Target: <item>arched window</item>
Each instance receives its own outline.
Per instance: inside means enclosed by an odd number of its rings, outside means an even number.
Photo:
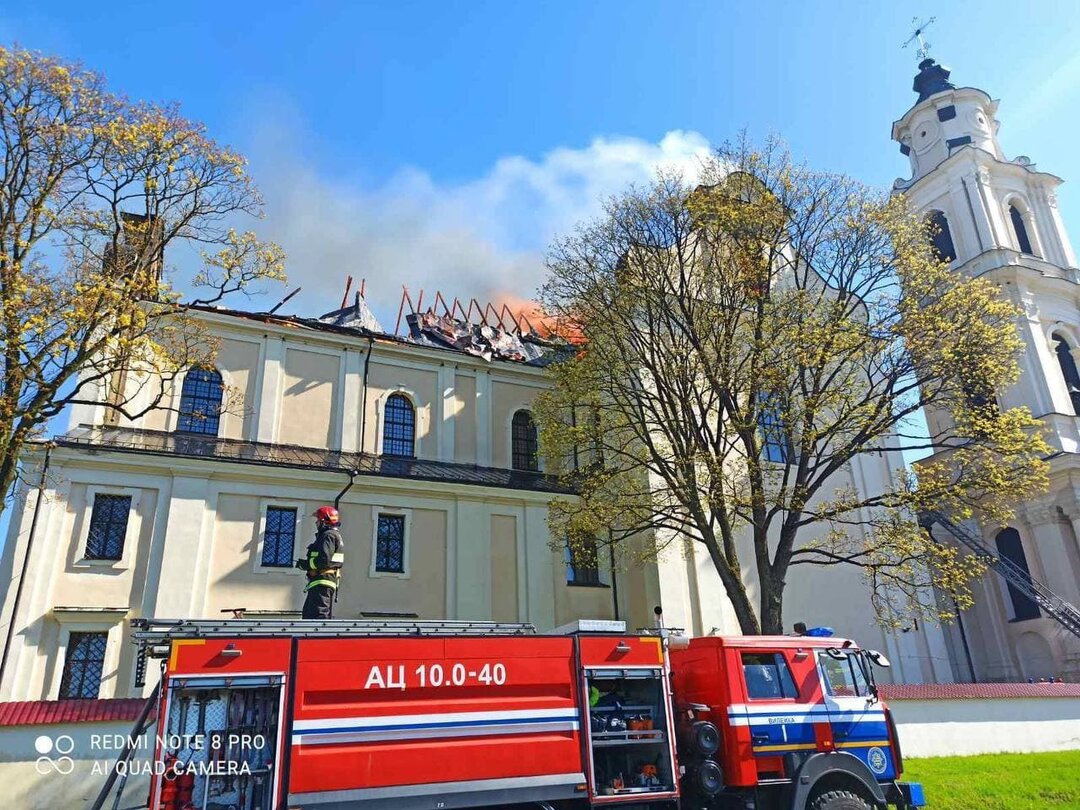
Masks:
[[[405,394],[395,393],[387,398],[384,408],[384,422],[382,454],[390,456],[415,457],[415,411],[412,403]]]
[[[1063,336],[1054,334],[1055,351],[1071,401],[1074,414],[1080,415],[1080,376],[1070,346]]]
[[[1016,529],[1009,527],[999,532],[996,537],[996,544],[999,556],[1003,559],[1010,562],[1021,571],[1023,576],[1030,580],[1030,573],[1020,536]],[[1027,595],[1010,582],[1007,587],[1012,604],[1015,620],[1019,621],[1037,618],[1041,615],[1038,605]]]
[[[512,468],[516,470],[529,471],[538,471],[538,445],[536,425],[530,412],[523,409],[515,413],[512,420],[511,441]]]
[[[932,211],[927,219],[928,227],[931,237],[932,250],[936,258],[940,261],[950,262],[955,260],[957,256],[952,238],[951,232],[947,218],[942,211]]]
[[[218,432],[224,391],[222,378],[218,370],[194,367],[189,370],[185,376],[182,388],[177,431],[216,436]]]
[[[1025,254],[1034,255],[1026,224],[1022,213],[1015,204],[1010,204],[1009,209],[1009,213],[1013,229],[1016,237],[1020,252]]]

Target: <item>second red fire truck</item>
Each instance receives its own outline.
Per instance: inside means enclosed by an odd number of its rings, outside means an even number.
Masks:
[[[146,656],[163,658],[154,772],[149,805],[154,810],[347,810],[441,810],[445,808],[515,807],[563,810],[605,807],[710,810],[907,810],[925,805],[920,785],[899,782],[902,764],[895,726],[874,685],[873,667],[889,662],[847,640],[828,637],[711,637],[688,639],[658,630],[627,634],[621,622],[580,622],[551,634],[537,635],[530,625],[474,622],[348,621],[167,621],[141,620],[136,636]]]

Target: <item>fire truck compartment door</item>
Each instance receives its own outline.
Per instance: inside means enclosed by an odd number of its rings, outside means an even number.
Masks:
[[[882,703],[874,697],[857,653],[835,657],[823,651],[818,653],[818,668],[821,680],[824,702],[828,712],[836,750],[852,754],[866,764],[878,781],[895,779],[896,775],[894,758],[889,739],[887,723]]]

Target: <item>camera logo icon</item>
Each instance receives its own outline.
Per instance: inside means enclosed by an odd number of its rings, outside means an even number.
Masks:
[[[50,773],[65,775],[72,773],[75,765],[73,758],[68,755],[74,750],[74,740],[70,735],[62,734],[54,738],[48,735],[41,735],[36,738],[34,744],[35,750],[39,755],[35,764],[36,771],[41,775],[46,775]]]

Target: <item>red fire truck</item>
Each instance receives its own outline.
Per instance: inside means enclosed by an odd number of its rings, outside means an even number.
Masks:
[[[872,664],[888,665],[882,656],[842,639],[808,637],[710,637],[689,639],[659,630],[626,633],[622,622],[582,621],[550,634],[537,634],[531,625],[452,621],[165,621],[144,619],[134,634],[144,656],[163,659],[150,807],[154,810],[284,810],[288,808],[387,810],[498,807],[561,809],[598,807],[769,810],[905,810],[925,805],[920,785],[897,782],[903,768],[895,727],[874,686]]]

